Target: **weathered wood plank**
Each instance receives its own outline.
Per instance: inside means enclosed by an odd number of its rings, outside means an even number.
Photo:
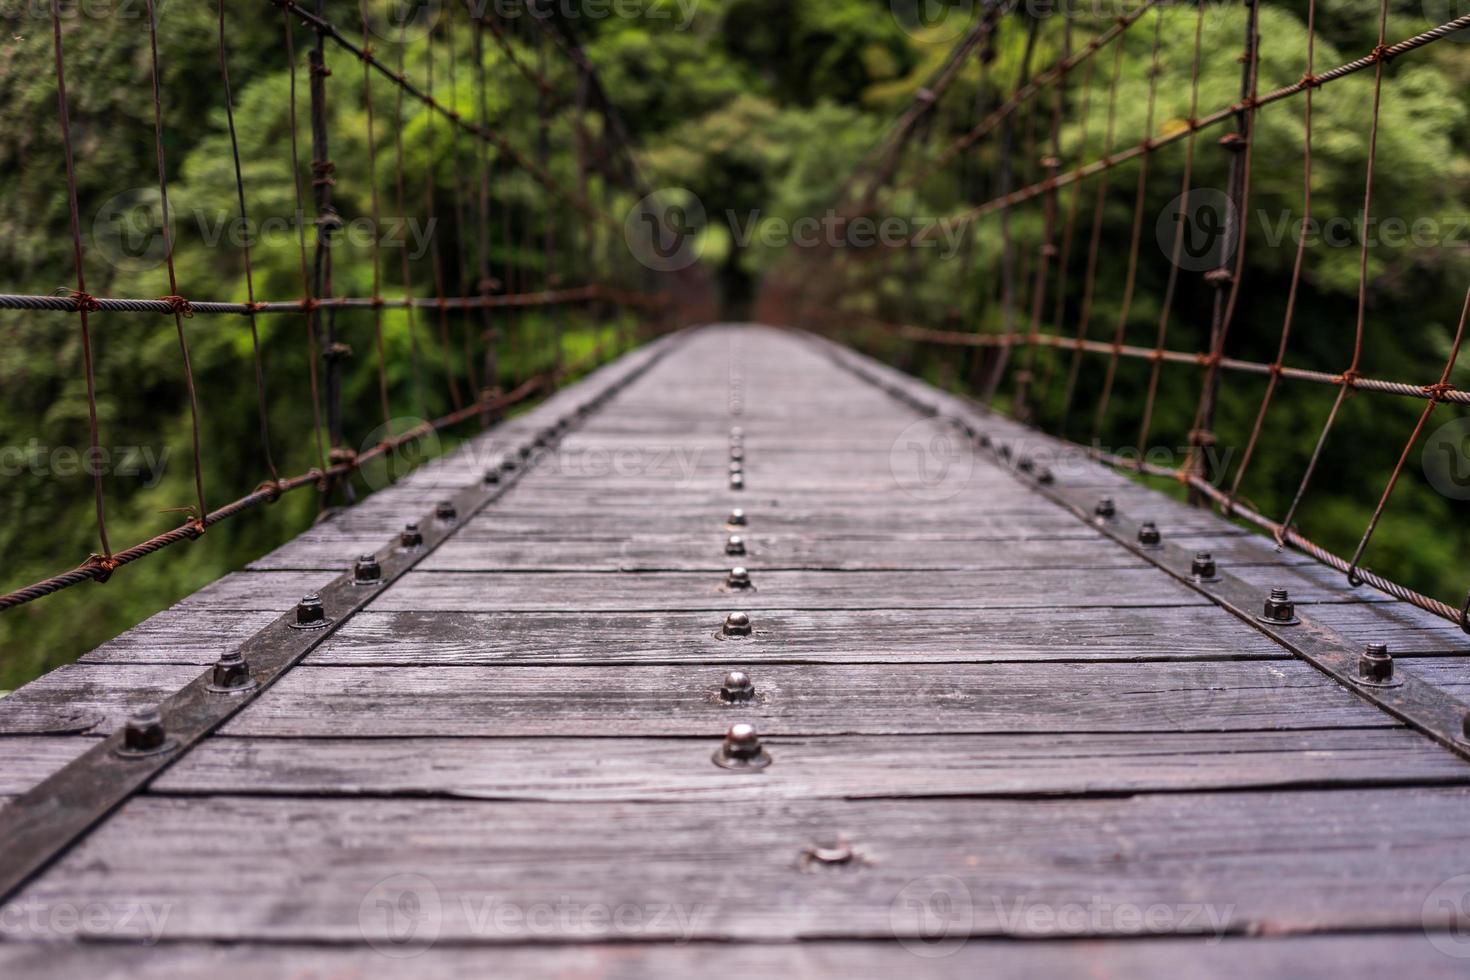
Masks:
[[[742,666],[736,650],[724,664],[707,666],[533,667],[296,667],[226,725],[226,734],[327,737],[570,735],[574,734],[715,736],[737,721],[749,721],[770,735],[956,733],[1223,731],[1389,725],[1394,722],[1301,661],[1033,664],[861,666],[838,665],[766,666],[749,670],[758,692],[756,702],[735,706],[720,701],[719,686],[727,669]]]
[[[178,691],[202,672],[198,666],[172,664],[106,665],[74,664],[61,667],[26,685],[0,700],[0,735],[39,735],[97,733],[106,734],[118,727],[130,712],[157,705],[164,698]]]
[[[1284,658],[1285,650],[1257,630],[1242,629],[1234,618],[1213,606],[1050,609],[1043,615],[1019,615],[1009,610],[772,610],[762,616],[762,631],[742,642],[742,663],[809,662],[997,662],[1009,660],[1114,660]],[[715,635],[707,612],[608,613],[600,616],[595,631],[581,613],[390,613],[366,611],[354,617],[307,659],[316,665],[630,663],[715,662],[728,656],[730,647]],[[233,616],[274,618],[274,614],[208,614],[169,610],[150,619],[146,639],[126,634],[83,657],[82,663],[213,664],[227,641],[212,635]]]
[[[719,530],[704,535],[635,537],[621,540],[521,541],[509,539],[471,541],[450,539],[418,567],[425,571],[700,571],[720,573],[739,563],[754,572],[768,570],[934,570],[963,571],[1025,570],[1061,566],[1083,569],[1138,568],[1139,558],[1113,542],[1099,538],[1093,540],[976,542],[970,541],[867,541],[774,534],[743,534],[745,555],[726,556],[726,532]]]
[[[1387,728],[1288,732],[952,736],[945,738],[881,736],[778,738],[766,740],[775,762],[755,779],[741,780],[710,764],[711,740],[554,738],[282,739],[212,738],[167,772],[153,787],[160,792],[301,795],[439,795],[489,799],[560,801],[880,798],[1180,791],[1184,790],[1470,783],[1470,765],[1412,732]]]
[[[1117,607],[1203,604],[1208,601],[1152,566],[1082,573],[1068,569],[1035,569],[1022,576],[1006,572],[812,572],[778,571],[764,573],[757,588],[734,599],[724,590],[722,577],[705,573],[498,573],[410,572],[372,602],[375,611],[627,611],[755,609],[993,608]]]
[[[494,917],[493,906],[585,909],[627,903],[665,912],[640,922],[639,939],[756,939],[915,936],[921,918],[893,912],[920,884],[927,899],[940,875],[969,906],[956,935],[1055,936],[1057,907],[1162,909],[1149,924],[1157,933],[1285,933],[1342,929],[1466,928],[1470,917],[1457,902],[1427,903],[1435,888],[1463,863],[1470,837],[1465,825],[1470,789],[1448,788],[1137,795],[1122,799],[805,801],[689,803],[536,803],[212,797],[136,798],[20,895],[21,903],[82,905],[102,893],[112,902],[167,905],[166,938],[360,941],[385,937],[388,923],[362,914],[382,893],[387,878],[433,892],[439,939],[486,942],[599,937],[609,925],[575,913],[544,928]],[[849,867],[802,873],[803,854],[840,836],[857,852]],[[1136,934],[1137,918],[1082,916],[1077,933]],[[34,934],[34,926],[6,918],[0,932]],[[1034,910],[1052,910],[1047,923],[1038,923]]]
[[[41,736],[7,735],[0,738],[0,797],[23,793],[80,755],[95,744],[95,738],[76,736]]]
[[[1461,978],[1460,961],[1444,954],[1421,933],[1258,937],[1147,938],[1075,941],[1060,927],[1053,941],[957,940],[937,931],[927,942],[667,943],[626,941],[548,946],[502,947],[493,952],[496,972],[509,977],[606,978],[610,980],[682,980],[699,975],[884,980],[916,972],[941,980],[1033,980],[1037,977],[1114,977],[1135,980],[1174,980],[1184,971],[1197,980],[1237,980],[1242,976],[1291,980],[1341,980],[1345,976],[1410,976],[1427,980]],[[145,975],[158,980],[254,980],[262,976],[313,978],[401,977],[410,980],[447,980],[484,975],[485,951],[450,945],[432,946],[405,959],[386,956],[377,949],[285,944],[231,945],[200,942],[147,946],[118,944],[33,942],[0,945],[0,971],[17,980],[77,976]],[[611,916],[603,934],[610,940],[631,939]],[[1464,941],[1448,932],[1434,936],[1445,949],[1463,948]],[[1135,931],[1148,937],[1146,925]]]

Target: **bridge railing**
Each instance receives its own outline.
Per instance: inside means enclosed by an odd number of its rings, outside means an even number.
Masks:
[[[324,503],[353,497],[352,476],[370,461],[392,458],[429,433],[476,420],[484,424],[595,362],[674,325],[697,288],[689,274],[658,277],[614,245],[628,201],[646,196],[634,146],[572,24],[543,2],[424,4],[266,0],[214,4],[212,37],[224,131],[216,133],[232,177],[234,253],[245,298],[235,301],[238,283],[191,281],[180,268],[169,151],[179,143],[165,122],[165,104],[186,99],[170,88],[160,43],[174,23],[198,29],[198,13],[146,0],[146,24],[102,25],[102,31],[136,27],[135,84],[151,89],[156,195],[145,202],[156,224],[145,237],[167,281],[167,294],[141,297],[93,295],[87,271],[98,269],[98,223],[83,220],[98,203],[77,172],[88,164],[77,130],[76,62],[95,60],[96,30],[61,0],[45,0],[57,98],[58,178],[65,185],[74,284],[51,293],[0,293],[0,310],[73,315],[81,345],[98,550],[74,568],[0,596],[1,611],[83,582],[103,582],[124,565],[203,535],[210,526],[298,490],[315,487]],[[101,460],[105,422],[99,418],[96,322],[101,317],[172,317],[191,428],[193,495],[181,522],[130,547],[113,547]],[[210,393],[197,387],[189,342],[206,320],[208,330],[248,330],[251,355],[237,375],[253,380],[258,417],[260,485],[223,505],[204,479],[206,455],[240,448],[210,446],[200,419],[210,410]],[[297,392],[297,379],[281,382],[262,355],[261,317],[288,316],[301,327],[310,415],[291,431],[310,432],[312,467],[294,476],[279,471],[283,438],[271,425],[283,387]],[[237,127],[240,106],[231,87],[232,43],[244,29],[258,53],[262,25],[275,20],[280,40],[265,50],[272,63],[243,65],[255,84],[271,71],[284,74],[289,158],[271,158],[270,135]],[[263,295],[258,228],[283,217],[294,230],[296,295]],[[579,308],[597,327],[591,351],[569,363],[562,325]],[[387,228],[412,225],[421,237],[423,254],[383,248]],[[371,390],[377,411],[362,417],[345,392]],[[332,148],[344,141],[367,157],[340,167]],[[341,185],[348,171],[367,186],[344,198]],[[373,352],[361,367],[354,366],[351,341]],[[533,133],[532,146],[508,132],[508,120]],[[92,113],[82,122],[90,136],[109,124]],[[253,177],[289,173],[285,189]],[[347,241],[346,232],[366,225],[366,243]]]
[[[1364,51],[1336,53],[1353,39],[1325,2],[1309,0],[1304,13],[1255,0],[1232,4],[1132,0],[1109,6],[1031,8],[993,0],[978,10],[968,29],[842,188],[833,211],[838,232],[814,248],[791,251],[764,293],[761,318],[810,325],[970,393],[982,403],[1083,445],[1094,458],[1140,475],[1166,477],[1206,503],[1345,573],[1353,586],[1366,583],[1470,629],[1470,602],[1449,604],[1425,593],[1449,571],[1416,569],[1392,548],[1386,559],[1405,575],[1365,568],[1367,554],[1422,439],[1446,443],[1425,456],[1425,478],[1446,500],[1441,527],[1470,492],[1456,467],[1470,466],[1470,418],[1429,429],[1437,408],[1470,404],[1470,394],[1453,383],[1470,307],[1470,262],[1453,218],[1470,210],[1448,161],[1458,123],[1454,69],[1470,36],[1470,14],[1415,22],[1380,0]],[[1326,470],[1336,483],[1380,481],[1354,546],[1332,514],[1312,522],[1339,545],[1328,548],[1302,531],[1303,507]],[[1391,221],[1433,238],[1402,261],[1374,252]],[[1384,445],[1397,402],[1414,404],[1401,444]],[[1405,214],[1424,186],[1445,188],[1433,213]],[[1340,223],[1350,262],[1317,246]],[[1388,380],[1379,373],[1424,363],[1421,381]],[[1393,396],[1379,414],[1355,410],[1358,396]],[[1284,204],[1292,212],[1273,225],[1253,200]],[[1300,451],[1281,436],[1315,428]],[[1329,392],[1325,405],[1297,392],[1309,387]],[[1279,507],[1256,504],[1246,490],[1253,486]],[[1181,451],[1157,453],[1162,431]],[[1221,452],[1221,418],[1236,444]],[[1441,448],[1451,472],[1435,472]]]

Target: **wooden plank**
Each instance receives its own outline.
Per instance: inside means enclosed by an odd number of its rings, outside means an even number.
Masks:
[[[1385,642],[1396,653],[1402,655],[1470,655],[1470,638],[1455,624],[1405,603],[1374,603],[1353,605],[1316,605],[1309,611],[1313,619],[1343,634],[1355,643]]]
[[[17,795],[28,790],[93,746],[96,740],[90,737],[6,735],[0,738],[0,796]]]
[[[419,566],[423,571],[701,571],[719,574],[739,563],[753,572],[775,570],[915,570],[974,571],[1025,570],[1062,566],[1080,569],[1137,568],[1138,558],[1115,543],[1099,538],[1093,540],[976,542],[970,541],[881,541],[770,534],[743,535],[745,555],[726,556],[727,532],[719,530],[702,535],[633,537],[620,540],[449,540]]]
[[[1069,569],[1035,569],[1022,576],[1006,572],[766,572],[755,590],[734,599],[724,590],[722,577],[705,573],[493,573],[411,572],[373,602],[374,611],[656,611],[661,610],[939,608],[1094,608],[1200,604],[1208,601],[1151,566],[1085,574]]]
[[[1435,933],[1439,948],[1418,931],[1400,934],[1171,938],[1150,937],[1146,925],[1136,930],[1143,937],[1075,942],[1059,927],[1056,938],[1024,942],[951,937],[938,930],[927,942],[677,943],[638,942],[636,932],[609,919],[602,944],[504,946],[494,951],[495,972],[508,977],[611,978],[615,980],[681,980],[700,975],[883,980],[916,972],[940,980],[1033,980],[1037,977],[1115,977],[1136,980],[1170,980],[1183,974],[1198,980],[1237,980],[1242,976],[1299,980],[1341,980],[1345,976],[1410,976],[1427,980],[1458,980],[1463,974],[1460,961],[1440,951],[1463,948],[1465,940],[1448,933]],[[0,945],[0,972],[17,980],[63,976],[148,976],[157,980],[255,980],[260,977],[341,978],[373,977],[442,980],[484,975],[486,952],[480,948],[434,944],[435,940],[406,946],[230,945],[179,941],[155,946],[91,943],[30,942]],[[414,952],[410,958],[384,955],[389,953]]]
[[[1409,730],[1387,728],[1288,732],[952,736],[945,738],[881,736],[774,738],[765,740],[775,762],[754,779],[734,779],[710,762],[711,740],[627,738],[438,738],[382,739],[212,738],[172,768],[153,786],[158,792],[299,795],[437,795],[487,799],[562,801],[660,801],[1037,795],[1424,784],[1470,784],[1470,765]]]
[[[251,636],[263,629],[281,614],[275,610],[258,612],[218,611],[174,607],[157,614],[78,658],[81,663],[124,663],[135,662],[212,664],[225,652],[235,649]]]
[[[296,667],[225,726],[226,734],[325,737],[572,735],[642,736],[653,735],[714,736],[736,721],[749,721],[769,735],[1058,732],[1225,731],[1388,725],[1392,720],[1299,660],[1154,663],[1145,665],[1103,663],[913,664],[902,667],[837,665],[765,666],[749,670],[758,692],[756,702],[735,706],[720,701],[719,688],[726,670],[742,665],[734,652],[725,664],[705,666],[533,667]]]
[[[182,688],[202,672],[198,666],[171,664],[125,665],[93,665],[73,664],[60,667],[0,699],[0,735],[30,735],[108,733],[120,726],[129,713],[155,705]]]
[[[19,896],[21,903],[82,905],[102,892],[113,902],[169,907],[161,935],[169,939],[361,941],[386,936],[386,923],[362,916],[393,875],[433,887],[440,941],[521,942],[554,933],[558,939],[597,938],[608,925],[577,914],[541,927],[477,917],[497,905],[580,909],[629,903],[665,912],[642,921],[639,939],[766,939],[917,936],[921,920],[892,912],[929,875],[953,879],[971,904],[960,934],[1055,936],[1057,907],[1162,909],[1149,923],[1155,932],[1279,934],[1309,931],[1470,927],[1470,916],[1459,903],[1425,901],[1464,860],[1470,832],[1464,829],[1470,789],[1412,789],[1136,795],[1124,798],[1035,800],[727,801],[712,803],[546,803],[223,797],[146,797],[134,799]],[[803,855],[842,836],[856,853],[848,867],[803,870]],[[1137,934],[1138,921],[1084,915],[1074,929],[1083,934]],[[35,928],[7,916],[0,931],[13,936]],[[1031,910],[1054,913],[1042,923]]]
[[[1264,634],[1241,626],[1233,617],[1214,606],[1140,607],[1125,609],[1054,609],[1033,617],[1008,610],[772,610],[760,616],[754,636],[733,642],[717,637],[710,615],[697,612],[603,614],[593,630],[582,613],[360,613],[306,660],[313,665],[388,665],[717,663],[731,657],[732,643],[737,641],[739,663],[968,663],[1107,660],[1285,659],[1290,655]]]

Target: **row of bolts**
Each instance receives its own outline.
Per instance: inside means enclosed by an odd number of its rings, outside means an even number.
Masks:
[[[738,723],[730,727],[713,761],[725,768],[748,771],[763,768],[771,761],[751,723]],[[156,753],[170,746],[161,716],[155,707],[131,714],[126,724],[121,752],[132,755]],[[216,694],[242,694],[257,687],[244,656],[237,650],[224,653],[213,667],[207,688]],[[1358,662],[1359,682],[1367,686],[1391,686],[1394,682],[1394,662],[1386,643],[1368,643]],[[1272,588],[1257,619],[1263,624],[1280,627],[1300,624],[1287,588]],[[319,595],[306,595],[297,605],[294,629],[319,629],[331,624]],[[734,669],[726,675],[719,696],[730,705],[754,700],[755,688],[746,672]],[[744,489],[744,431],[738,425],[730,430],[729,486],[733,492]],[[363,553],[355,562],[353,584],[376,587],[383,575],[377,556]],[[1191,575],[1198,584],[1219,582],[1217,563],[1210,552],[1199,551],[1192,560]],[[724,637],[748,637],[753,633],[750,617],[742,611],[727,614],[721,631]],[[1162,548],[1162,536],[1155,522],[1142,522],[1136,535],[1139,548]],[[423,535],[417,523],[408,523],[400,535],[400,545],[405,551],[423,547]],[[725,583],[730,590],[745,590],[753,587],[748,569],[738,565],[730,570]],[[517,462],[509,456],[485,474],[485,483],[498,484],[502,472],[514,472]],[[1114,500],[1103,497],[1093,512],[1099,524],[1110,521],[1117,515]],[[745,540],[739,533],[731,533],[725,543],[725,555],[737,558],[746,554]],[[448,500],[437,503],[434,516],[441,522],[452,523],[458,518],[454,504]],[[733,508],[726,523],[733,528],[746,527],[747,519],[743,509]],[[737,416],[743,408],[742,399],[732,390],[730,411]],[[1470,712],[1463,720],[1464,735],[1470,739]],[[521,447],[521,457],[530,456],[530,447]]]

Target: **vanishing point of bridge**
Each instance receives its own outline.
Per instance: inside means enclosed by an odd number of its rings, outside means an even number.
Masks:
[[[1215,517],[1141,488],[1037,435],[827,342],[794,332],[731,325],[680,332],[627,356],[0,703],[6,903],[0,971],[12,977],[137,971],[160,976],[554,975],[682,976],[700,972],[991,975],[1458,974],[1463,964],[1470,848],[1470,763],[1400,718],[1455,706],[1470,680],[1465,637],[1449,623],[1362,589]],[[1392,677],[1335,677],[1330,649],[1353,658],[1376,642],[1394,653]]]

